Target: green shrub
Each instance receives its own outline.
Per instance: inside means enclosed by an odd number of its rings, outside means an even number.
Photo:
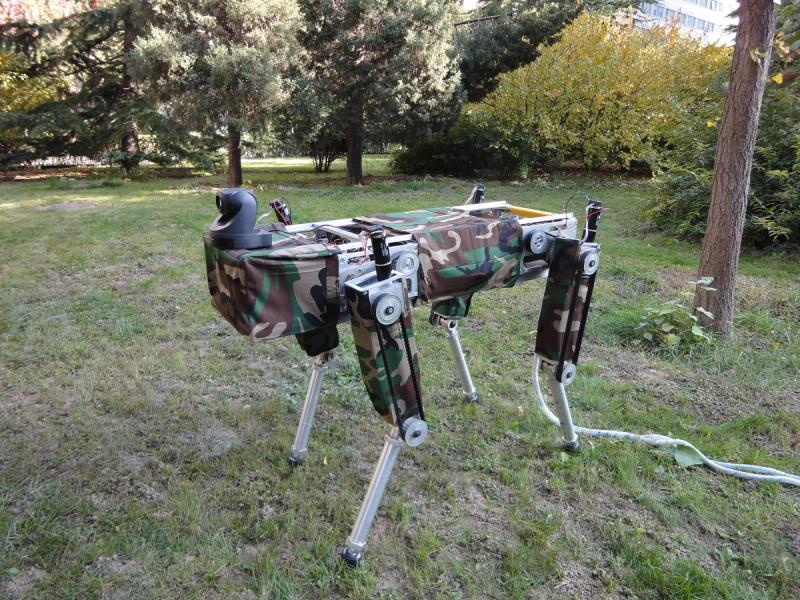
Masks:
[[[538,47],[540,55],[534,62],[499,76],[496,89],[479,103],[469,107],[479,119],[490,124],[498,134],[498,145],[529,166],[557,161],[577,161],[589,168],[605,166],[628,169],[635,164],[655,165],[660,159],[663,145],[678,125],[712,94],[715,79],[729,64],[729,49],[703,43],[682,34],[677,26],[642,28],[634,26],[634,20],[584,13],[564,29],[552,45]]]
[[[498,141],[495,132],[485,123],[481,123],[466,110],[460,116],[455,125],[445,134],[436,134],[429,140],[396,153],[392,158],[390,168],[397,172],[415,175],[427,174],[459,177],[482,176],[511,177],[519,174],[521,166],[519,160],[506,151],[497,148]]]
[[[785,85],[769,82],[763,103],[754,157],[744,234],[745,243],[758,247],[800,246],[800,80]],[[658,191],[646,213],[656,226],[673,235],[686,238],[701,238],[705,229],[713,176],[715,148],[722,105],[722,98],[709,104],[704,112],[676,128],[671,154],[664,171],[657,179]]]
[[[642,316],[639,324],[635,330],[637,340],[647,345],[674,348],[684,348],[709,343],[712,338],[698,322],[698,317],[691,313],[691,309],[678,301],[663,302],[660,306],[647,308],[646,313]]]
[[[658,306],[646,308],[637,327],[634,329],[635,341],[651,347],[664,347],[676,350],[686,350],[699,345],[704,345],[712,341],[712,337],[699,322],[699,318],[693,313],[691,308],[676,300],[661,302]],[[712,278],[702,278],[698,281],[688,282],[694,285],[702,285],[708,290],[715,290],[707,286],[712,282]],[[713,319],[714,315],[702,307],[698,307],[697,311],[703,313],[706,317]]]

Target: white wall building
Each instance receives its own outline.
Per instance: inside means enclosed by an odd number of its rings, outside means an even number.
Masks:
[[[726,45],[732,45],[734,41],[734,34],[727,29],[731,26],[736,24],[737,19],[731,16],[738,6],[738,0],[661,0],[656,2],[642,4],[640,10],[642,21],[646,23],[661,24],[669,22],[676,22],[688,33],[697,35],[711,43],[718,43]]]

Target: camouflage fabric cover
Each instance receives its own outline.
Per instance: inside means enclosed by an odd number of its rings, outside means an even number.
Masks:
[[[423,301],[443,300],[470,295],[480,290],[513,286],[519,274],[519,263],[522,251],[522,229],[516,216],[501,218],[487,217],[444,208],[421,210],[361,217],[357,221],[370,224],[379,224],[394,232],[410,234],[417,243],[421,267],[420,296]],[[464,316],[469,307],[469,302],[438,305],[442,311],[453,313],[445,316]]]
[[[208,282],[213,305],[238,331],[254,340],[271,339],[292,334],[302,334],[316,330],[320,331],[317,338],[305,338],[305,347],[327,351],[331,343],[339,343],[335,329],[339,314],[338,267],[338,248],[274,232],[272,248],[249,250],[223,250],[215,247],[208,236],[204,238]]]
[[[388,230],[398,233],[410,233],[419,232],[438,223],[447,223],[456,221],[463,217],[464,213],[460,211],[453,211],[448,208],[431,208],[395,213],[391,213],[357,217],[355,221],[370,225],[381,225]]]
[[[467,316],[471,305],[472,294],[460,296],[433,302],[431,308],[431,313],[450,319],[459,319]]]
[[[423,210],[359,217],[358,221],[370,224],[379,224],[394,232],[410,234],[418,244],[418,253],[421,264],[420,301],[438,301],[433,310],[440,315],[454,318],[465,317],[469,309],[469,298],[474,292],[499,287],[511,287],[516,283],[522,250],[522,230],[517,217],[495,218],[476,215],[446,208],[436,208]]]
[[[563,345],[568,344],[564,360],[574,362],[576,346],[584,314],[584,307],[588,294],[590,277],[584,275],[577,279],[581,244],[579,240],[559,238],[555,238],[552,260],[550,266],[539,318],[535,352],[544,359],[554,362],[559,362]],[[577,293],[574,316],[568,333],[567,329],[569,312],[573,297]]]
[[[478,291],[514,285],[519,275],[520,261],[522,250],[521,227],[517,218],[493,219],[461,214],[461,219],[448,223],[439,223],[413,235],[419,245],[418,250],[421,266],[420,295],[423,300],[430,301],[469,296]],[[453,316],[465,316],[469,302],[448,305],[448,309],[457,308]]]
[[[402,419],[418,414],[418,404],[408,360],[413,361],[416,378],[417,388],[421,390],[419,358],[412,327],[410,310],[406,310],[401,318],[405,324],[412,356],[408,357],[403,340],[400,321],[390,326],[380,326],[371,316],[371,308],[367,300],[350,288],[346,288],[345,294],[348,307],[351,314],[351,326],[363,381],[375,409],[386,421],[395,424],[395,417],[392,406],[395,399]],[[384,364],[378,335],[382,337],[388,365]],[[391,378],[396,397],[392,393],[388,377]],[[405,306],[409,306],[407,296]]]

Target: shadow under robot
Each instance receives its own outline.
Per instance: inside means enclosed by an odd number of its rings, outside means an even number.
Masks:
[[[566,450],[579,449],[565,388],[573,380],[600,258],[595,236],[602,204],[589,201],[582,236],[577,237],[577,219],[570,213],[557,214],[486,200],[483,186],[475,186],[464,205],[293,225],[289,208],[279,200],[271,204],[280,222],[258,226],[256,196],[247,189],[222,189],[217,195],[218,217],[204,238],[208,280],[213,305],[240,333],[260,341],[293,334],[305,352],[315,360],[289,461],[294,467],[303,461],[325,371],[339,341],[337,324],[350,320],[363,381],[375,410],[392,425],[359,512],[341,555],[348,564],[357,565],[363,557],[369,532],[401,446],[418,447],[427,437],[418,355],[412,328],[411,307],[426,303],[431,305],[430,322],[445,329],[466,400],[479,400],[459,341],[458,322],[468,313],[472,296],[479,291],[513,286],[526,280],[547,278],[539,319],[535,351],[549,380]]]

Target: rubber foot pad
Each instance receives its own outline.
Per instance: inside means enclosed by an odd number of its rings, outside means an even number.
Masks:
[[[350,552],[348,548],[343,548],[340,553],[340,557],[348,566],[353,567],[359,567],[362,561],[362,556],[358,554],[354,554]]]

